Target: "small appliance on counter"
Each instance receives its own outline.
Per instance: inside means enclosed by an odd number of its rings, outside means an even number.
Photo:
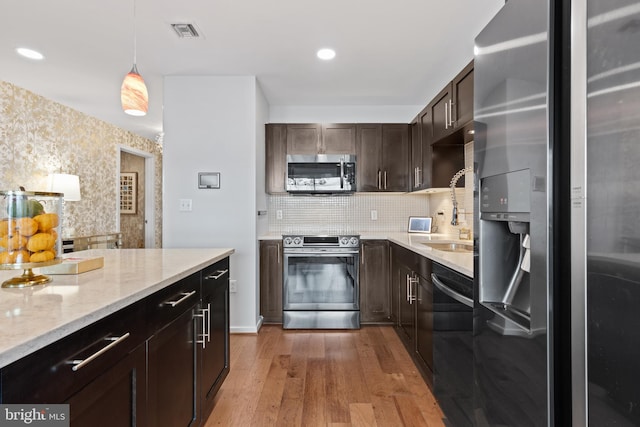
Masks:
[[[432,225],[432,217],[409,217],[408,226],[408,233],[431,233]]]

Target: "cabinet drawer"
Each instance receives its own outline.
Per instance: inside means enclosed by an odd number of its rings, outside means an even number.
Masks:
[[[147,315],[149,328],[148,332],[150,336],[177,318],[183,313],[194,306],[200,298],[200,272],[197,272],[158,292],[147,298]]]
[[[230,276],[229,273],[229,258],[226,258],[202,270],[202,297],[208,296],[216,291],[220,287],[226,287],[229,281]]]
[[[139,302],[119,311],[5,367],[1,373],[2,403],[61,403],[119,361],[146,339],[145,308],[144,302]]]

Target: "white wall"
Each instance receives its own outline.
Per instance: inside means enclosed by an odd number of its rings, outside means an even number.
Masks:
[[[230,295],[231,329],[236,332],[257,332],[258,305],[257,266],[256,186],[260,179],[257,171],[258,129],[257,116],[266,117],[266,104],[253,76],[169,76],[164,79],[164,132],[163,179],[164,190],[163,209],[163,244],[164,248],[189,247],[230,247],[236,250],[231,257],[231,279],[237,280],[237,292]],[[221,188],[216,190],[197,189],[197,172],[221,172]],[[192,199],[192,212],[179,212],[179,199]]]
[[[408,123],[420,112],[424,105],[357,106],[282,106],[270,105],[269,123]]]

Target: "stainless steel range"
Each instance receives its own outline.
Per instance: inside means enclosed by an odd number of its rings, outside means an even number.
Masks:
[[[283,310],[283,329],[356,329],[360,327],[358,266],[359,266],[359,235],[320,236],[286,235],[283,239],[284,267]]]

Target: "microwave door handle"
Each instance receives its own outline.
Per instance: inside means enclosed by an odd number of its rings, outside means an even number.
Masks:
[[[340,188],[343,189],[344,189],[344,162],[342,158],[340,161]]]

